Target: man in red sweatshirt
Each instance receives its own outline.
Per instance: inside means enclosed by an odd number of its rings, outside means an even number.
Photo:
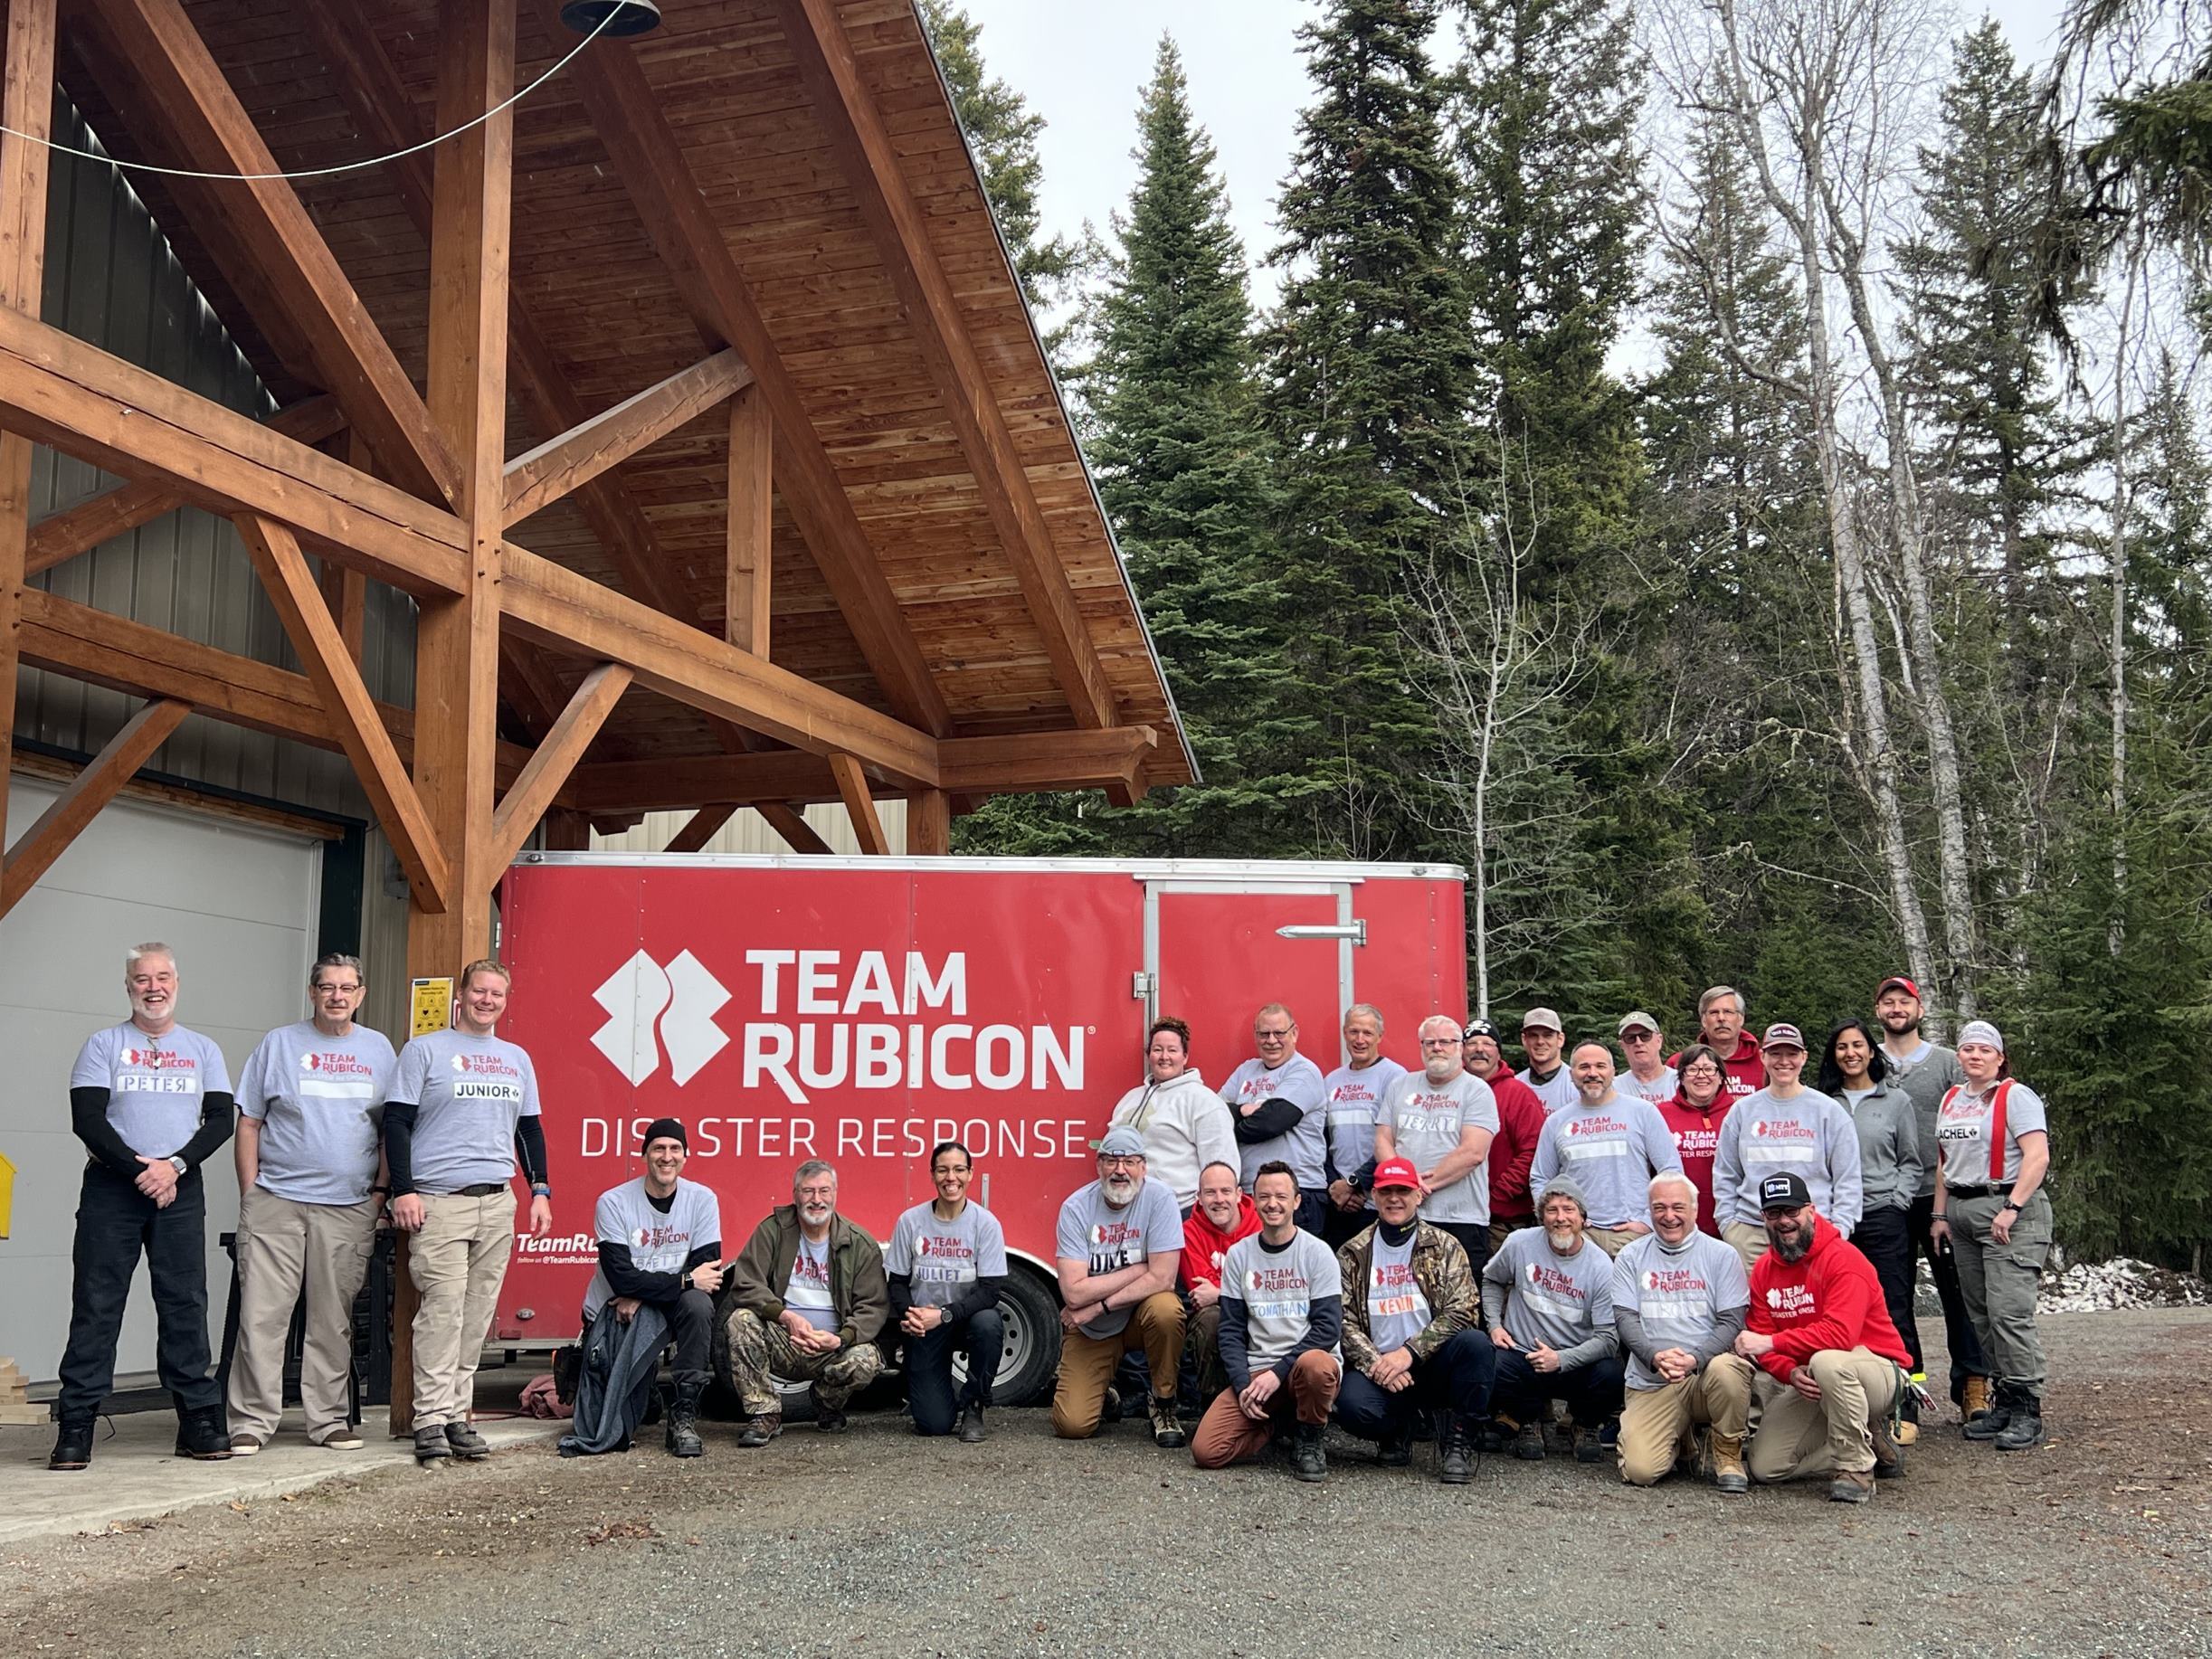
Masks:
[[[1489,1238],[1491,1253],[1495,1256],[1513,1231],[1536,1224],[1530,1186],[1530,1170],[1546,1115],[1543,1101],[1505,1062],[1493,1024],[1477,1017],[1465,1024],[1462,1034],[1464,1068],[1489,1085],[1500,1121],[1486,1159],[1490,1200]]]
[[[1184,1224],[1184,1245],[1178,1274],[1190,1311],[1186,1327],[1184,1371],[1195,1371],[1198,1399],[1210,1402],[1227,1385],[1218,1351],[1222,1263],[1231,1245],[1260,1230],[1262,1224],[1251,1198],[1240,1191],[1239,1170],[1218,1161],[1205,1166],[1200,1174],[1196,1204]]]
[[[1765,1177],[1758,1190],[1771,1247],[1752,1269],[1748,1327],[1736,1338],[1733,1356],[1719,1356],[1714,1364],[1756,1365],[1754,1387],[1762,1415],[1746,1460],[1753,1481],[1773,1483],[1823,1473],[1831,1474],[1830,1497],[1837,1502],[1865,1503],[1875,1492],[1876,1473],[1902,1474],[1902,1455],[1891,1437],[1889,1422],[1911,1360],[1887,1314],[1874,1265],[1818,1213],[1804,1180],[1794,1173]]]
[[[1720,985],[1707,989],[1701,996],[1698,1006],[1701,1039],[1721,1056],[1727,1074],[1723,1098],[1729,1107],[1765,1086],[1765,1063],[1760,1043],[1745,1027],[1747,1010],[1742,995],[1731,986]],[[1666,1065],[1679,1068],[1680,1053],[1667,1057]]]

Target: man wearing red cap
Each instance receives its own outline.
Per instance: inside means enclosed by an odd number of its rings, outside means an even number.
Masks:
[[[1754,1394],[1762,1414],[1747,1458],[1752,1479],[1771,1484],[1823,1473],[1831,1474],[1831,1499],[1862,1504],[1875,1493],[1876,1473],[1902,1474],[1902,1459],[1889,1428],[1910,1358],[1887,1315],[1875,1268],[1817,1210],[1808,1184],[1795,1173],[1779,1173],[1760,1181],[1757,1197],[1771,1247],[1751,1270],[1749,1327],[1736,1338],[1733,1356],[1721,1356],[1714,1364],[1755,1365]]]

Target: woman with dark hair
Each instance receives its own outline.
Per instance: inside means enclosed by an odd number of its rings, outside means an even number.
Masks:
[[[1829,1033],[1820,1064],[1818,1088],[1844,1105],[1854,1123],[1859,1146],[1864,1212],[1850,1239],[1875,1266],[1888,1314],[1911,1355],[1915,1374],[1924,1368],[1913,1307],[1915,1265],[1909,1210],[1921,1182],[1926,1154],[1920,1149],[1916,1109],[1904,1091],[1885,1082],[1889,1066],[1866,1021],[1855,1017],[1839,1021]],[[1904,1391],[1899,1444],[1911,1445],[1917,1436],[1917,1394],[1910,1388]]]
[[[1698,1190],[1698,1229],[1717,1237],[1721,1236],[1715,1210],[1714,1182],[1714,1160],[1721,1126],[1734,1099],[1727,1091],[1727,1065],[1718,1049],[1701,1042],[1685,1048],[1676,1057],[1676,1091],[1672,1098],[1657,1105],[1680,1155],[1683,1173]]]

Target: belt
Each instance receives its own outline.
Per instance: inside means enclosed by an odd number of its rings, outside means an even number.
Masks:
[[[475,1198],[484,1198],[510,1190],[510,1182],[486,1182],[463,1187],[456,1190],[452,1196],[462,1196]]]
[[[2008,1194],[2012,1182],[2000,1185],[1983,1184],[1971,1186],[1947,1186],[1946,1190],[1951,1197],[1965,1199],[1996,1195],[2001,1192]]]

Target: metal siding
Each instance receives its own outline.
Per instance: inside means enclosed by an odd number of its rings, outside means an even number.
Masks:
[[[746,809],[736,811],[701,850],[710,854],[788,854],[793,849],[756,811]],[[593,834],[591,851],[660,853],[692,815],[686,811],[649,813],[640,824],[617,835]],[[820,803],[804,808],[805,820],[836,854],[860,855],[861,849],[850,818],[841,806]],[[879,800],[876,804],[888,842],[894,848],[904,849],[907,804],[903,800]]]

